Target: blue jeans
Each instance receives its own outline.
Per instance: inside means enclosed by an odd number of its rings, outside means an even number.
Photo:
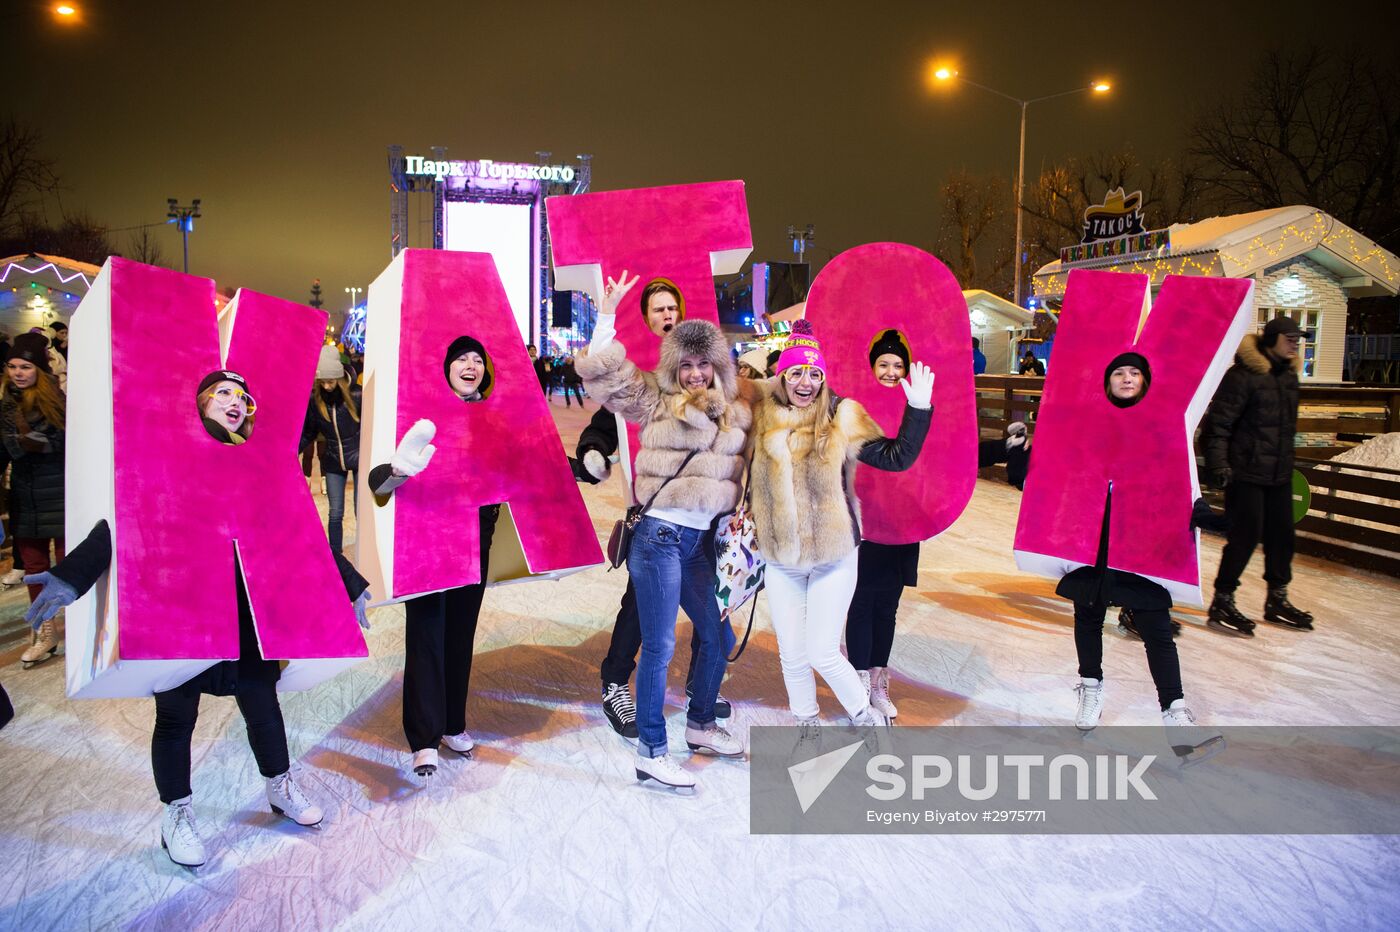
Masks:
[[[343,519],[345,508],[345,492],[348,478],[354,475],[354,470],[349,473],[324,473],[328,503],[328,535],[330,547],[333,553],[340,553],[343,548]],[[355,504],[358,508],[358,486],[355,485]]]
[[[636,675],[639,755],[656,758],[668,752],[664,710],[667,670],[674,651],[678,609],[686,609],[700,642],[687,718],[689,726],[702,727],[715,721],[714,704],[725,669],[719,611],[715,596],[715,556],[713,531],[686,527],[645,516],[635,531],[628,560],[629,575],[635,587],[642,637],[642,647]]]

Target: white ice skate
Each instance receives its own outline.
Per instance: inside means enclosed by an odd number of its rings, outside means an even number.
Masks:
[[[712,722],[702,728],[695,728],[688,725],[685,732],[685,739],[687,746],[692,752],[707,753],[717,756],[741,758],[745,754],[742,742],[716,723]]]
[[[683,769],[668,753],[657,757],[636,756],[634,763],[636,777],[639,782],[644,782],[649,779],[667,787],[680,790],[693,790],[697,784],[696,777]]]
[[[442,737],[442,743],[451,750],[463,756],[470,757],[474,746],[474,741],[470,734],[464,730],[460,734]]]
[[[870,686],[868,693],[870,703],[879,712],[891,720],[896,719],[898,712],[889,695],[889,667],[879,667],[869,670]]]
[[[266,780],[266,794],[270,807],[275,814],[282,815],[303,826],[316,826],[323,820],[323,812],[321,808],[310,801],[292,778],[291,772],[289,771]]]
[[[438,765],[438,753],[435,747],[414,752],[412,763],[412,769],[417,776],[427,778],[432,776],[436,773]]]
[[[1166,729],[1168,741],[1183,767],[1198,764],[1223,750],[1225,746],[1224,736],[1216,729],[1198,724],[1183,699],[1175,699],[1162,714],[1163,723]]]
[[[187,867],[198,867],[206,862],[206,853],[192,810],[192,797],[188,796],[166,805],[161,828],[161,839],[162,847],[174,863]]]
[[[1100,723],[1104,702],[1104,688],[1102,680],[1084,677],[1074,688],[1078,694],[1078,706],[1075,725],[1078,729],[1086,732],[1092,730]]]

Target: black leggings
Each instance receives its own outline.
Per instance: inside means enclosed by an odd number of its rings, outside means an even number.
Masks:
[[[897,613],[904,586],[890,587],[863,586],[859,579],[848,612],[846,628],[846,642],[848,658],[857,671],[888,666],[895,630]]]
[[[1174,701],[1183,697],[1179,661],[1175,643],[1172,637],[1169,611],[1162,609],[1133,609],[1133,619],[1143,639],[1150,672],[1157,690],[1160,707],[1164,710]],[[1075,625],[1074,630],[1080,676],[1102,680],[1102,628],[1106,613],[1106,606],[1076,602],[1074,616]]]
[[[155,694],[156,718],[151,744],[152,768],[160,799],[166,804],[190,796],[191,742],[198,715],[201,693],[217,678],[228,674],[219,664],[175,688]],[[242,676],[237,678],[234,695],[247,726],[247,735],[261,774],[268,778],[288,772],[290,764],[285,729],[276,693],[276,680],[271,678]]]

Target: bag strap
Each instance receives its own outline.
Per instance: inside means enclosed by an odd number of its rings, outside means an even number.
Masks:
[[[728,663],[736,662],[743,653],[749,640],[753,627],[759,592],[763,591],[764,585],[760,584],[759,588],[754,593],[752,596],[753,605],[745,634],[734,655],[726,659]]]
[[[696,449],[691,451],[684,459],[680,465],[674,473],[664,481],[642,507],[638,515],[645,515],[660,492],[664,489],[667,484],[678,476],[688,464],[701,450]]]

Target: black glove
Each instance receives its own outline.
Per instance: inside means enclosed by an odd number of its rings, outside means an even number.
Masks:
[[[1194,502],[1190,525],[1192,529],[1198,528],[1205,531],[1225,534],[1228,530],[1228,521],[1225,516],[1214,511],[1203,497],[1198,497]]]
[[[1230,467],[1226,466],[1211,471],[1209,480],[1211,487],[1223,490],[1229,485],[1232,480],[1232,471]]]

